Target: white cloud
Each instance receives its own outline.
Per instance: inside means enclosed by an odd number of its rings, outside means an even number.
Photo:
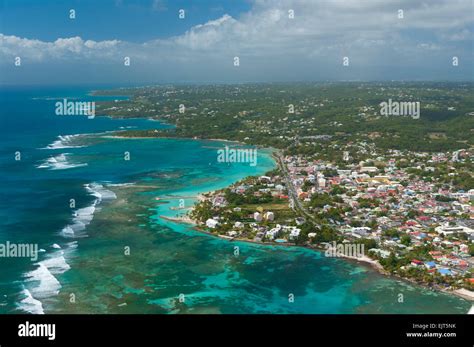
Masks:
[[[42,61],[52,59],[62,59],[94,57],[98,58],[104,56],[110,56],[111,52],[121,44],[119,40],[102,41],[98,42],[91,40],[85,41],[78,36],[69,38],[59,38],[53,42],[45,42],[38,40],[34,40],[0,34],[0,56],[2,60],[12,58],[18,56],[26,58],[35,61]]]
[[[243,67],[251,65],[253,69],[295,69],[298,65],[322,67],[329,64],[338,65],[343,56],[355,57],[352,61],[369,67],[379,64],[400,64],[405,57],[412,64],[416,63],[412,57],[417,56],[419,64],[426,64],[425,58],[430,58],[434,54],[450,54],[464,50],[472,57],[472,47],[465,43],[474,35],[469,29],[474,24],[472,0],[432,0],[428,2],[415,2],[411,0],[388,0],[384,1],[370,0],[255,0],[251,10],[237,18],[226,15],[193,27],[181,35],[164,39],[151,40],[143,43],[133,43],[116,40],[99,41],[87,40],[80,37],[59,38],[53,42],[48,42],[0,34],[0,62],[12,62],[13,57],[21,56],[34,61],[58,60],[121,61],[124,56],[130,56],[134,61],[164,69],[181,68],[190,71],[196,67],[210,70],[231,66],[234,55],[240,56]],[[161,1],[153,1],[153,8],[159,9],[166,5]],[[288,12],[291,8],[295,14],[295,19],[289,19]],[[403,9],[404,19],[398,19],[398,9]]]

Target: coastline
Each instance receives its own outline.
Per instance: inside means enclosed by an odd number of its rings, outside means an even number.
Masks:
[[[307,250],[303,247],[288,244],[276,245],[268,243],[259,244],[245,240],[231,240],[184,225],[178,227],[174,224],[156,220],[159,214],[153,213],[144,213],[144,209],[150,211],[154,209],[156,194],[148,194],[154,190],[152,186],[138,185],[111,187],[117,194],[117,198],[96,215],[96,224],[90,231],[91,236],[86,242],[99,245],[105,240],[112,238],[118,241],[116,252],[112,252],[113,258],[103,255],[104,262],[97,262],[93,257],[81,259],[81,263],[72,263],[75,269],[79,269],[83,273],[101,274],[106,265],[111,273],[118,265],[124,269],[124,279],[115,277],[116,285],[124,286],[126,294],[122,296],[99,293],[95,301],[87,300],[74,307],[74,313],[84,313],[97,312],[99,303],[107,302],[107,313],[133,313],[138,312],[154,313],[162,309],[153,304],[142,307],[143,299],[151,292],[136,292],[137,288],[142,288],[147,277],[136,272],[137,268],[151,270],[161,266],[163,259],[167,259],[161,271],[164,278],[155,280],[158,286],[163,279],[174,278],[176,270],[174,268],[176,259],[186,261],[180,266],[191,266],[198,276],[209,276],[213,282],[222,270],[220,264],[227,264],[226,257],[236,244],[243,250],[248,250],[242,253],[251,262],[260,254],[272,254],[271,258],[264,257],[263,259],[278,259],[282,262],[305,270],[304,260],[293,263],[292,259],[314,259],[310,268],[315,271],[322,266],[316,259],[321,259],[326,267],[343,270],[344,276],[355,276],[358,280],[357,295],[364,295],[365,291],[372,293],[371,287],[365,288],[360,279],[369,278],[376,283],[386,280],[377,273],[367,268],[371,265],[361,262],[349,264],[346,261],[322,258],[317,249]],[[430,311],[427,301],[458,302],[451,296],[443,295],[438,298],[430,298],[431,294],[418,285],[411,289],[423,299],[425,309]],[[66,281],[64,285],[64,293],[60,297],[59,302],[49,304],[49,310],[56,312],[62,311],[70,298],[66,295],[72,289]],[[135,250],[139,246],[141,252],[134,252],[134,266],[128,266],[131,259],[121,256],[120,247],[124,242]],[[272,263],[257,261],[248,267],[246,261],[237,265],[236,271],[248,269],[255,275],[255,266],[260,263],[271,268]],[[157,303],[164,301],[174,293],[173,287],[169,292],[152,294]],[[395,286],[403,290],[405,284],[393,278],[392,282],[382,282],[390,287]],[[465,314],[471,306],[463,299],[459,306],[463,308],[455,313]],[[118,221],[105,232],[100,227],[106,225],[111,221]],[[89,291],[90,295],[96,295],[93,285],[80,289]],[[329,282],[338,287],[339,282],[331,275],[327,275],[334,280]],[[171,205],[163,207],[157,211],[168,212]],[[129,220],[130,208],[137,219]],[[193,256],[183,249],[183,245],[188,245]],[[184,218],[170,218],[170,220],[180,219],[185,224]],[[173,231],[161,232],[171,227]],[[373,313],[375,309],[371,307],[368,313]],[[206,265],[200,263],[197,259],[201,259]],[[318,282],[318,278],[313,278],[314,283]],[[208,287],[199,290],[206,292]],[[88,247],[89,251],[93,251],[93,247]],[[325,275],[333,273],[329,270]],[[200,243],[206,247],[200,248]],[[200,250],[205,250],[203,256]],[[407,308],[403,313],[409,313]],[[163,229],[158,225],[165,225]],[[177,210],[170,213],[179,213]],[[247,247],[243,242],[250,244]],[[278,246],[295,248],[282,248]],[[225,284],[231,286],[232,282]]]
[[[474,292],[468,290],[463,288],[459,289],[449,290],[438,285],[429,286],[425,284],[417,282],[416,280],[387,272],[379,262],[366,256],[359,257],[343,255],[336,257],[350,262],[365,266],[373,270],[382,275],[399,280],[431,290],[435,290],[443,293],[452,295],[474,303]],[[226,240],[230,242],[236,241],[267,246],[300,247],[321,253],[325,251],[323,248],[307,244],[299,245],[291,242],[281,243],[256,241],[249,239],[216,234],[205,230],[198,225],[197,221],[191,218],[189,214],[194,208],[194,206],[189,208],[188,213],[178,216],[172,217],[160,215],[159,217],[165,220],[181,224],[186,224],[192,227],[192,229],[204,234]],[[201,193],[195,198],[201,201],[205,199],[205,195],[215,192],[213,190],[205,193]]]
[[[436,285],[431,287],[409,278],[403,277],[387,272],[379,262],[366,256],[360,257],[341,255],[336,257],[350,262],[365,266],[375,271],[384,276],[407,282],[430,290],[434,290],[459,297],[466,300],[474,303],[474,292],[464,289],[449,290],[445,288]],[[242,238],[219,235],[205,230],[197,225],[196,221],[187,214],[174,217],[169,217],[160,215],[160,218],[176,223],[185,224],[192,226],[192,229],[201,233],[211,236],[227,240],[231,242],[235,241],[261,245],[266,246],[299,247],[322,253],[325,250],[317,246],[305,245],[299,245],[289,242],[283,243],[265,242]],[[211,192],[199,194],[201,199],[204,194],[213,193]]]
[[[234,140],[230,140],[215,138],[193,138],[187,137],[165,136],[134,136],[112,135],[107,135],[102,138],[121,139],[172,139],[185,140],[208,141],[219,142],[230,143],[245,146],[253,146],[239,141]],[[265,147],[258,145],[253,145],[258,148],[268,149],[273,152],[278,151],[276,148]],[[120,131],[112,131],[114,134]]]
[[[471,291],[464,289],[457,289],[453,291],[443,291],[449,294],[453,294],[457,296],[465,299],[469,301],[473,301],[474,303],[474,293]]]

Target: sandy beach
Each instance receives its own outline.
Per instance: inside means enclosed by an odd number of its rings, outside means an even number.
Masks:
[[[173,217],[169,217],[161,215],[159,217],[165,220],[172,221],[172,222],[190,224],[194,225],[197,223],[187,215],[177,216]]]
[[[444,291],[447,293],[453,294],[470,301],[473,301],[474,303],[474,292],[463,288],[462,289],[458,289],[453,291]]]

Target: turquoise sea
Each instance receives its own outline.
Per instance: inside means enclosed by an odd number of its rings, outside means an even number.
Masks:
[[[56,116],[54,103],[63,98],[87,101],[104,99],[87,95],[94,87],[6,87],[0,90],[1,117],[0,179],[0,242],[36,243],[42,251],[36,262],[26,258],[0,258],[0,313],[357,313],[467,313],[471,305],[464,300],[380,275],[367,266],[339,259],[326,258],[318,252],[302,248],[258,245],[244,242],[232,242],[195,231],[191,226],[168,221],[160,217],[184,213],[195,201],[197,194],[224,187],[246,176],[263,174],[275,166],[269,150],[259,150],[258,165],[218,163],[216,151],[227,144],[222,142],[179,139],[124,139],[111,137],[110,131],[129,128],[162,128],[168,125],[144,119],[115,120],[106,117]],[[131,160],[123,159],[127,151]],[[18,152],[22,160],[14,160]]]

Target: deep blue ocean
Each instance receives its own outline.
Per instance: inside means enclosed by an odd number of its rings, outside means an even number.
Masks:
[[[140,119],[117,120],[106,117],[62,116],[55,115],[55,102],[65,98],[69,100],[96,101],[105,98],[88,96],[95,87],[4,87],[0,91],[0,242],[37,244],[40,250],[39,259],[33,261],[28,258],[0,258],[0,313],[300,313],[466,313],[471,305],[464,300],[382,276],[368,267],[339,259],[326,258],[312,250],[231,242],[197,232],[189,226],[165,220],[159,216],[174,216],[179,201],[189,206],[194,202],[197,194],[224,187],[246,176],[263,174],[275,166],[269,151],[260,150],[257,167],[242,164],[222,165],[216,164],[216,149],[225,145],[219,142],[178,139],[124,139],[111,137],[111,131],[123,129],[156,129],[169,126],[155,121]],[[233,255],[236,245],[240,250],[240,256]],[[130,160],[123,160],[126,152],[130,153]],[[400,292],[404,295],[404,302],[398,300]],[[294,301],[287,300],[290,294],[294,296]],[[113,100],[121,97],[106,97]]]

